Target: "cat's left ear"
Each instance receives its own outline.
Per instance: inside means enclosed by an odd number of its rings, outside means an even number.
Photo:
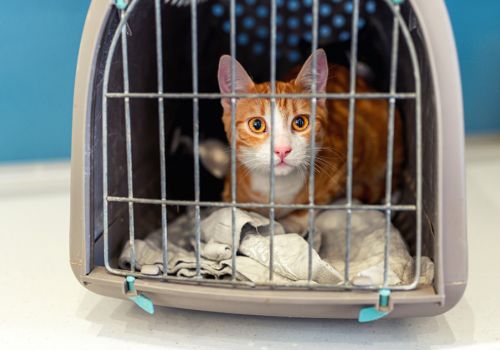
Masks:
[[[314,78],[313,69],[313,58],[316,57],[316,93],[325,93],[326,89],[326,85],[328,80],[328,64],[326,54],[323,49],[319,49],[309,56],[309,57],[303,66],[295,80],[295,85],[299,86],[304,89],[308,92],[312,92],[313,76]],[[324,99],[321,99],[321,102],[324,102]]]
[[[254,85],[254,83],[248,74],[245,70],[237,60],[228,55],[223,55],[220,59],[219,63],[218,74],[218,81],[221,94],[222,93],[232,93],[232,84],[234,84],[234,89],[235,93],[248,93]],[[224,107],[228,107],[230,103],[230,99],[222,99],[221,102]],[[234,62],[235,68],[235,75],[233,80],[231,74],[232,67],[232,62]]]

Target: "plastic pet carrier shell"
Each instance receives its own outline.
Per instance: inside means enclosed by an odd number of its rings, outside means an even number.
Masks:
[[[463,294],[467,278],[467,258],[463,150],[463,120],[460,79],[455,47],[444,1],[406,0],[237,1],[93,0],[90,6],[80,46],[74,96],[71,191],[70,261],[74,274],[86,288],[102,295],[130,299],[150,313],[155,305],[219,312],[275,316],[376,319],[382,317],[409,317],[441,314],[454,306]],[[226,140],[221,121],[220,96],[230,97],[234,103],[238,97],[280,99],[278,94],[263,96],[223,95],[218,92],[217,69],[219,58],[224,54],[235,56],[257,81],[275,81],[302,62],[319,46],[327,52],[329,62],[348,66],[351,82],[349,92],[325,94],[321,97],[346,100],[349,105],[350,148],[345,158],[351,165],[356,100],[364,99],[386,99],[389,107],[388,164],[392,162],[394,109],[398,107],[404,126],[405,162],[398,196],[391,196],[389,181],[384,203],[364,205],[352,199],[352,165],[347,167],[346,203],[318,206],[312,200],[299,207],[312,213],[327,208],[346,214],[345,267],[348,271],[352,213],[383,212],[386,222],[383,283],[365,285],[351,284],[348,272],[343,283],[325,285],[310,282],[313,238],[309,239],[309,259],[308,276],[303,284],[255,283],[236,281],[236,266],[231,266],[232,278],[209,279],[200,274],[200,212],[208,208],[230,207],[233,218],[237,208],[249,208],[251,203],[220,202],[223,181],[208,170],[200,148],[204,140]],[[186,212],[192,212],[195,231],[192,237],[196,259],[193,277],[180,277],[164,272],[149,276],[136,267],[136,240],[159,228],[164,266],[168,266],[168,228],[173,219]],[[389,245],[391,223],[398,228],[414,262],[414,279],[407,284],[392,285],[388,283]],[[422,256],[430,257],[434,265],[434,277],[431,285],[420,285]],[[356,93],[356,75],[362,75],[376,87],[377,93]],[[120,267],[118,259],[125,244],[131,245],[129,268]],[[273,231],[269,235],[271,253],[269,271],[273,271]],[[271,201],[265,207],[274,213],[275,203]],[[310,221],[310,238],[314,232],[314,220]],[[313,105],[319,95],[309,94]]]

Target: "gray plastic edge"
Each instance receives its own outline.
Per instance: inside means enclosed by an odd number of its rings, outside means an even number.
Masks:
[[[72,132],[70,204],[70,264],[75,277],[82,283],[82,276],[89,272],[90,260],[89,251],[90,242],[86,241],[90,238],[89,225],[89,207],[85,205],[89,200],[89,185],[90,173],[84,169],[90,169],[90,156],[88,135],[90,123],[91,99],[89,95],[92,88],[92,81],[94,74],[93,68],[100,45],[102,31],[109,13],[111,1],[100,1],[91,1],[87,15],[82,35],[78,56],[74,88]]]
[[[247,289],[222,288],[218,286],[172,283],[166,283],[157,280],[137,279],[135,286],[138,292],[144,294],[156,305],[195,310],[236,314],[312,318],[357,318],[360,310],[364,306],[372,306],[377,304],[378,294],[364,291],[349,291],[345,292],[309,290],[274,290],[257,288]],[[436,315],[445,311],[441,304],[443,297],[436,295],[432,285],[415,290],[409,291],[396,291],[390,295],[395,305],[394,310],[386,317],[391,318],[426,316]],[[83,278],[88,289],[99,294],[116,298],[127,298],[123,291],[124,277],[110,274],[103,267],[96,267],[91,273]]]
[[[436,97],[438,141],[438,163],[440,167],[438,173],[438,232],[442,233],[438,237],[438,247],[441,251],[439,264],[445,268],[441,269],[442,275],[438,276],[443,283],[444,289],[436,292],[445,295],[445,311],[452,308],[460,299],[465,291],[468,266],[467,241],[464,150],[464,133],[463,106],[460,73],[457,52],[453,33],[446,6],[444,1],[409,0],[419,21],[421,32],[425,40],[431,68]]]

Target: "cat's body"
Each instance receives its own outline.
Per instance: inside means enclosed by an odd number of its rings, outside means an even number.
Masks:
[[[275,122],[275,204],[309,203],[310,124],[311,104],[309,99],[276,99]],[[255,125],[270,124],[270,99],[239,99],[237,103],[236,121],[237,127],[237,165],[236,169],[237,193],[237,202],[269,203],[270,146],[269,130],[256,132]],[[365,203],[375,203],[381,200],[385,192],[385,183],[387,148],[388,104],[386,100],[371,100],[356,100],[355,117],[353,166],[353,196]],[[349,100],[318,100],[316,120],[315,204],[328,204],[345,194],[346,184]],[[317,50],[317,92],[345,93],[349,91],[349,71],[344,67],[335,67],[328,72],[326,56],[322,50]],[[310,92],[311,70],[311,57],[304,65],[296,79],[276,83],[276,93],[299,93]],[[288,231],[304,231],[307,227],[307,210],[294,211],[276,208],[275,214]],[[395,183],[404,157],[401,120],[396,110],[395,118],[393,183]],[[237,92],[262,93],[271,93],[270,83],[254,84],[239,65],[237,73]],[[231,140],[231,114],[228,101],[223,101],[224,110],[223,119],[227,136]],[[374,92],[363,79],[357,78],[356,92]],[[231,201],[231,177],[227,176],[222,199]],[[227,78],[219,69],[219,82]],[[227,87],[220,83],[222,92],[228,92]],[[269,209],[257,210],[266,215]],[[296,127],[297,118],[302,119],[299,123],[301,127]],[[306,128],[301,130],[307,118]],[[221,68],[224,64],[221,58]]]

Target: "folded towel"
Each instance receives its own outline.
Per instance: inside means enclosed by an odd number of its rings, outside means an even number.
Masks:
[[[364,211],[353,213],[350,255],[350,281],[355,285],[379,284],[383,282],[385,234],[385,217],[382,212]],[[269,219],[253,212],[236,209],[235,220],[236,280],[249,281],[256,283],[269,283],[270,237],[270,224]],[[317,215],[315,222],[315,242],[312,252],[312,283],[324,283],[335,284],[343,282],[345,248],[345,233],[346,215],[344,211],[328,210]],[[232,277],[232,258],[233,245],[231,208],[202,210],[202,219],[200,223],[200,273],[204,278],[227,279]],[[273,283],[306,283],[308,276],[308,242],[298,234],[292,233],[285,234],[283,227],[276,221],[274,227],[273,272]],[[194,233],[194,216],[192,209],[168,225],[168,274],[189,278],[196,276],[196,261]],[[388,278],[390,285],[405,284],[413,281],[414,262],[398,230],[392,225]],[[156,230],[147,235],[144,240],[136,239],[135,244],[137,268],[143,273],[156,275],[164,271],[161,230]],[[432,261],[426,257],[422,257],[422,273],[420,279],[420,284],[431,284],[433,279],[434,269]],[[119,258],[120,267],[126,269],[130,267],[130,243],[127,242]]]

